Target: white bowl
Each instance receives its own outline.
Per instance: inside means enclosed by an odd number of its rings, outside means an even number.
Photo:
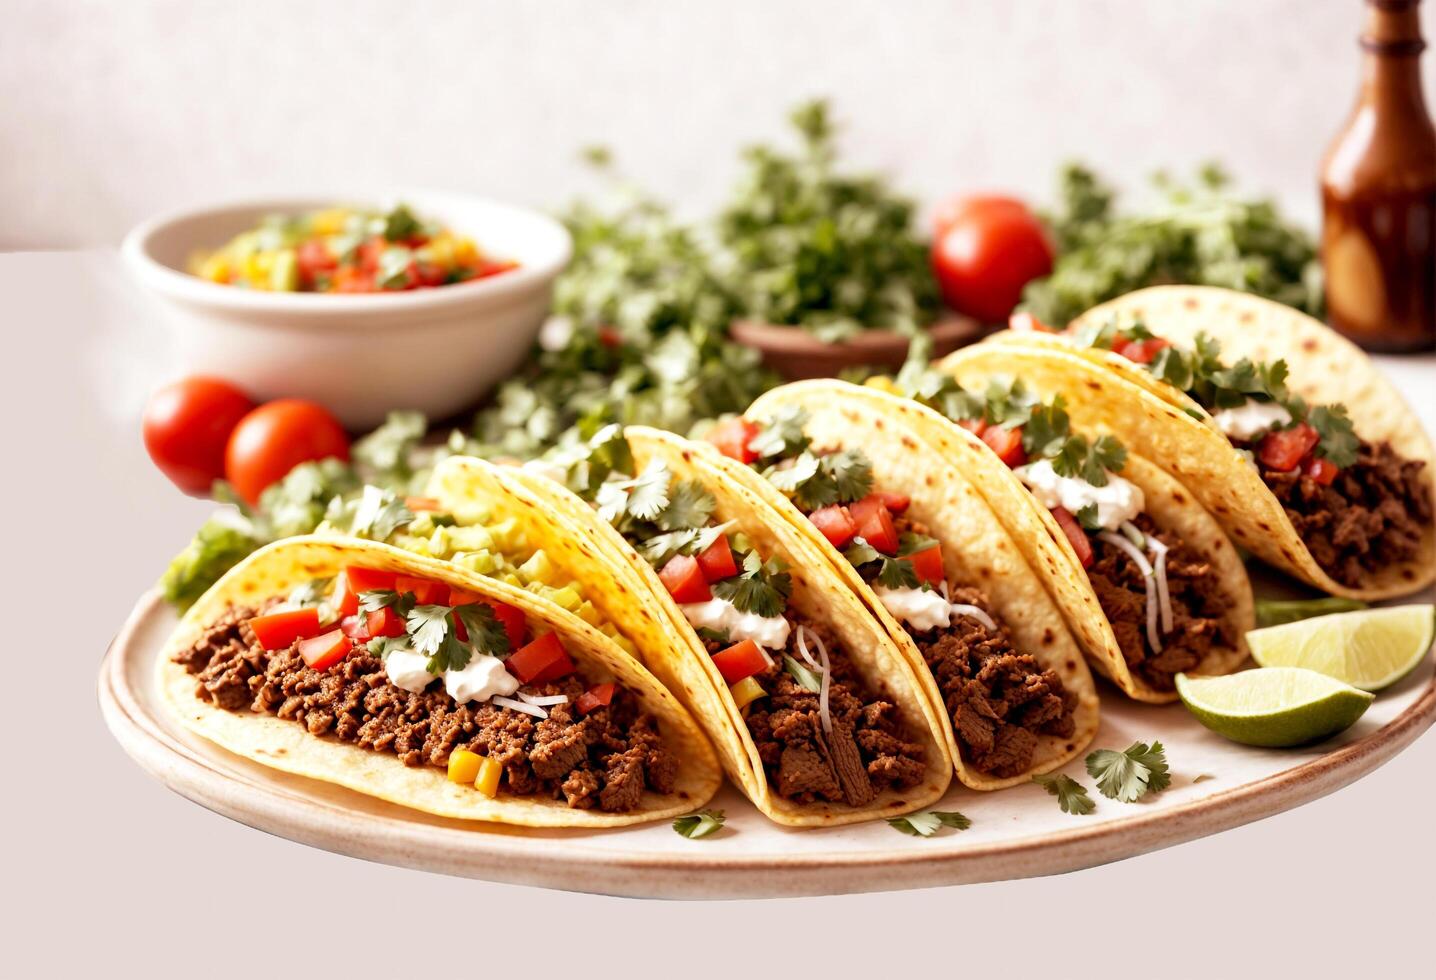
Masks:
[[[322,403],[352,430],[372,427],[394,409],[417,409],[434,418],[445,418],[471,405],[519,366],[530,350],[550,304],[553,281],[571,257],[571,239],[563,225],[538,212],[463,194],[414,191],[379,195],[319,195],[251,201],[183,211],[147,221],[126,236],[121,253],[134,277],[163,301],[180,363],[187,372],[216,375],[233,381],[255,398],[302,397]],[[402,200],[416,212],[475,240],[484,252],[520,263],[518,268],[485,279],[413,291],[366,294],[291,293],[255,291],[215,283],[184,272],[192,253],[216,249],[270,213],[296,213],[342,204],[387,209]]]

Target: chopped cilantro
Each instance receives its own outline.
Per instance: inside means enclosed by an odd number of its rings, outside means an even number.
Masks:
[[[665,531],[701,528],[708,522],[716,506],[716,500],[701,484],[693,480],[682,480],[673,485],[666,501],[661,510],[654,518],[655,523]],[[631,497],[630,510],[637,514]]]
[[[907,560],[884,557],[875,580],[882,586],[891,589],[917,588],[920,582],[912,562]]]
[[[792,589],[792,581],[781,560],[774,558],[764,564],[754,551],[743,556],[743,570],[740,574],[713,584],[712,591],[717,597],[729,600],[739,611],[769,617],[781,614]]]
[[[858,535],[843,553],[845,558],[855,567],[860,567],[869,563],[882,559],[884,556],[874,548],[862,537]]]
[[[675,818],[672,824],[673,829],[679,834],[689,839],[700,839],[714,834],[724,825],[725,819],[724,811],[720,809],[704,809],[694,813]]]
[[[1149,792],[1158,792],[1170,785],[1170,777],[1163,747],[1158,740],[1149,745],[1137,742],[1122,751],[1103,749],[1092,752],[1086,758],[1086,770],[1097,782],[1098,789],[1104,796],[1123,802],[1134,802]]]
[[[498,619],[493,607],[483,602],[466,604],[453,607],[453,615],[456,621],[463,624],[467,637],[467,642],[480,652],[495,656],[502,655],[510,652],[510,641],[506,631]]]
[[[1062,812],[1076,815],[1086,815],[1094,811],[1095,805],[1084,786],[1067,775],[1059,773],[1033,775],[1032,781],[1046,789],[1049,794],[1057,797]]]
[[[949,827],[960,831],[971,828],[971,820],[958,811],[922,811],[887,820],[888,825],[907,835],[921,837],[930,837],[943,827]]]
[[[810,444],[804,430],[810,418],[804,409],[793,406],[786,406],[762,425],[759,432],[750,440],[748,448],[759,454],[760,458],[789,458],[805,451]]]

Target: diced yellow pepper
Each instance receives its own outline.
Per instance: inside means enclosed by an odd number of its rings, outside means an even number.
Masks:
[[[217,253],[209,256],[202,263],[199,273],[202,277],[218,283],[227,283],[231,275],[230,264],[223,255]]]
[[[766,696],[766,693],[754,677],[749,676],[730,686],[730,691],[739,710],[745,709],[751,703],[759,698]]]
[[[477,246],[471,238],[465,237],[451,237],[451,252],[453,262],[457,264],[471,264],[477,257]]]
[[[449,780],[456,783],[470,783],[481,777],[483,765],[490,760],[469,750],[459,749],[452,752],[449,759],[447,773]]]
[[[343,232],[350,213],[347,209],[339,208],[332,208],[314,212],[311,220],[313,233],[320,235],[336,235]]]
[[[474,786],[478,791],[491,798],[496,796],[502,771],[502,765],[490,757],[483,757],[474,782]]]

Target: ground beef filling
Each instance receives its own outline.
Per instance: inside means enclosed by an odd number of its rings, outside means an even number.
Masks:
[[[1076,731],[1073,715],[1077,700],[1054,671],[1046,670],[1030,655],[1017,653],[1005,628],[999,623],[995,632],[971,616],[954,616],[950,626],[921,633],[910,631],[940,689],[964,760],[977,770],[1002,779],[1029,771],[1041,736],[1069,737]],[[977,589],[957,588],[950,590],[952,601],[990,609],[985,596]]]
[[[559,798],[574,808],[622,812],[639,806],[645,787],[659,793],[673,792],[678,762],[662,744],[654,719],[641,711],[632,694],[620,687],[610,704],[579,718],[572,705],[586,687],[576,673],[552,682],[522,686],[521,692],[538,696],[564,694],[570,703],[549,706],[546,720],[487,703],[456,704],[437,679],[423,693],[411,693],[388,682],[380,659],[360,653],[327,671],[312,670],[293,648],[265,652],[247,625],[256,610],[232,607],[175,660],[197,677],[197,696],[227,710],[263,712],[304,725],[309,732],[397,756],[405,765],[444,768],[452,751],[464,748],[495,759],[503,765],[502,787],[510,794]]]
[[[781,796],[799,803],[831,802],[863,807],[887,789],[906,789],[921,781],[925,773],[924,746],[912,740],[892,701],[869,693],[841,650],[840,642],[830,629],[788,613],[793,626],[786,653],[803,663],[796,646],[797,627],[801,624],[824,642],[832,672],[829,694],[830,731],[823,728],[819,693],[810,692],[783,669],[781,655],[774,656],[775,665],[755,677],[769,696],[754,702],[747,716],[748,729],[757,746],[771,787]],[[710,653],[723,648],[710,642]],[[816,650],[810,640],[809,651],[817,659]]]
[[[1297,533],[1321,568],[1339,583],[1357,588],[1367,582],[1372,573],[1417,558],[1424,529],[1432,523],[1432,498],[1425,461],[1403,459],[1386,441],[1375,445],[1361,441],[1356,463],[1342,469],[1329,486],[1302,475],[1299,468],[1285,473],[1260,467],[1261,477],[1282,504]],[[1232,440],[1239,448],[1254,450],[1253,444]]]
[[[1236,641],[1225,619],[1226,610],[1216,573],[1210,564],[1166,532],[1159,532],[1151,519],[1143,513],[1132,522],[1145,534],[1154,535],[1168,547],[1166,574],[1173,616],[1173,630],[1161,633],[1162,651],[1153,651],[1147,641],[1146,584],[1140,568],[1126,552],[1094,536],[1090,537],[1095,559],[1086,571],[1130,671],[1156,690],[1173,690],[1175,673],[1194,669],[1214,645],[1233,645]]]

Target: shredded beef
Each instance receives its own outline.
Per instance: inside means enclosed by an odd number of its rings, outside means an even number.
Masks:
[[[1129,669],[1156,690],[1173,690],[1175,673],[1194,669],[1214,645],[1233,645],[1236,641],[1224,618],[1226,611],[1217,575],[1210,564],[1167,532],[1161,532],[1145,513],[1133,521],[1139,530],[1167,544],[1166,575],[1173,616],[1173,630],[1161,633],[1162,651],[1152,651],[1147,639],[1146,581],[1135,561],[1126,552],[1093,536],[1091,540],[1094,556],[1087,574]]]
[[[550,796],[578,809],[631,810],[640,803],[645,788],[661,794],[674,791],[678,763],[662,743],[653,718],[641,711],[631,693],[619,687],[611,703],[579,718],[572,705],[584,691],[584,682],[575,674],[550,682],[523,686],[519,691],[536,696],[567,694],[570,702],[549,706],[546,720],[489,703],[455,703],[437,679],[423,693],[411,693],[388,682],[381,659],[360,652],[325,672],[310,669],[294,647],[265,652],[247,625],[257,612],[250,608],[230,608],[189,648],[174,658],[198,679],[197,696],[227,710],[252,710],[295,721],[317,736],[330,736],[373,751],[392,752],[407,766],[445,767],[452,751],[463,748],[495,759],[504,767],[503,785],[510,794]]]
[[[830,730],[823,729],[819,695],[803,687],[783,669],[780,656],[772,667],[755,676],[769,696],[755,703],[746,720],[771,784],[780,796],[802,803],[824,801],[863,806],[887,789],[905,789],[919,782],[925,773],[924,746],[910,740],[895,705],[880,694],[868,693],[848,661],[836,636],[826,627],[788,613],[793,628],[786,652],[802,663],[796,644],[797,626],[804,625],[825,645],[832,673],[829,694]]]
[[[1043,669],[1033,656],[1016,652],[1005,627],[996,619],[998,630],[990,630],[973,616],[954,616],[950,626],[912,635],[937,682],[965,760],[975,768],[1000,779],[1021,774],[1029,770],[1041,736],[1070,737],[1076,729],[1073,714],[1077,700],[1054,671]],[[953,602],[975,605],[992,615],[986,597],[977,589],[957,588],[949,592]]]
[[[1298,533],[1318,564],[1334,579],[1353,588],[1365,584],[1372,573],[1419,556],[1422,534],[1432,521],[1432,498],[1425,461],[1404,459],[1386,442],[1373,445],[1362,440],[1355,463],[1342,469],[1330,485],[1323,485],[1302,474],[1299,468],[1285,473],[1261,467],[1261,478],[1278,498]],[[1240,448],[1253,449],[1252,444],[1232,440]]]

